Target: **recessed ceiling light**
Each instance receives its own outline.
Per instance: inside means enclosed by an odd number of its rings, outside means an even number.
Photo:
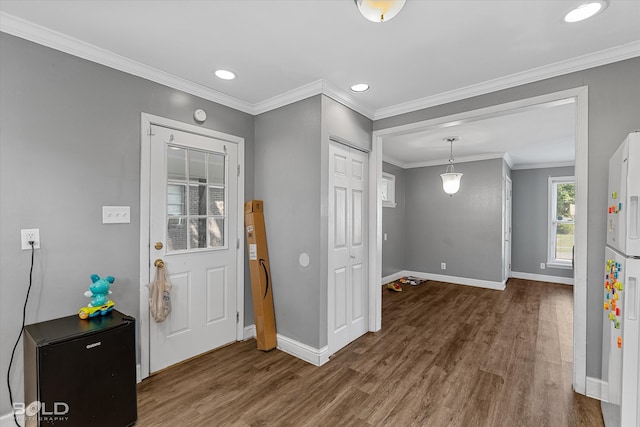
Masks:
[[[225,80],[232,80],[236,78],[236,74],[230,71],[222,69],[219,69],[215,71],[215,75],[219,78]]]
[[[355,84],[350,87],[350,90],[354,92],[364,92],[368,90],[369,89],[369,85],[365,83],[358,83],[360,84]]]
[[[606,7],[607,3],[603,1],[584,3],[568,12],[564,18],[565,22],[570,23],[578,22],[589,18],[594,16],[602,11]]]

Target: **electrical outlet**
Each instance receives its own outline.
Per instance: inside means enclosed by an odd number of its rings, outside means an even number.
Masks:
[[[30,241],[33,241],[34,243],[33,247],[36,249],[40,249],[40,242],[39,229],[21,229],[21,250],[30,250],[31,248]]]
[[[441,270],[446,270],[446,263],[442,262],[441,265]]]
[[[545,263],[540,263],[540,269],[545,269],[546,267]]]
[[[387,239],[387,233],[384,233],[383,237],[385,238],[382,240],[386,241]]]

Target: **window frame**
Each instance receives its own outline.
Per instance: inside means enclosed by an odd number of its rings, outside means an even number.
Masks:
[[[389,173],[383,172],[382,175],[381,196],[382,200],[382,207],[388,207],[395,208],[397,205],[395,201],[395,176]],[[385,192],[385,187],[386,189],[386,195]]]
[[[549,176],[548,183],[548,209],[547,214],[548,228],[547,251],[547,261],[546,266],[552,268],[573,269],[573,260],[564,260],[556,258],[557,224],[574,224],[574,247],[575,245],[575,218],[571,221],[557,220],[557,186],[561,184],[567,184],[571,183],[575,186],[575,176]]]

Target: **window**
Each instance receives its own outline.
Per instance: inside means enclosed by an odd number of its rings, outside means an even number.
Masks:
[[[226,192],[226,156],[220,153],[210,152],[177,146],[167,145],[167,253],[210,249],[225,248]]]
[[[382,201],[382,206],[396,208],[395,197],[395,176],[391,174],[383,172],[382,177],[382,185],[381,189]]]
[[[572,268],[573,259],[575,202],[575,177],[572,176],[568,177],[549,177],[549,226],[548,255],[547,266],[559,268]]]

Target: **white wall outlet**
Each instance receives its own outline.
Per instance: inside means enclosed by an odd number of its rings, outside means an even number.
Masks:
[[[545,269],[546,267],[545,263],[540,263],[540,269]]]
[[[387,233],[384,233],[383,238],[384,236],[384,241],[388,240],[387,239]]]
[[[442,262],[441,265],[441,270],[446,270],[446,263]]]
[[[33,241],[34,243],[33,247],[36,249],[40,249],[40,242],[39,229],[21,229],[21,250],[30,250],[31,248],[30,241]]]
[[[103,206],[103,224],[114,223],[130,223],[130,206]]]

